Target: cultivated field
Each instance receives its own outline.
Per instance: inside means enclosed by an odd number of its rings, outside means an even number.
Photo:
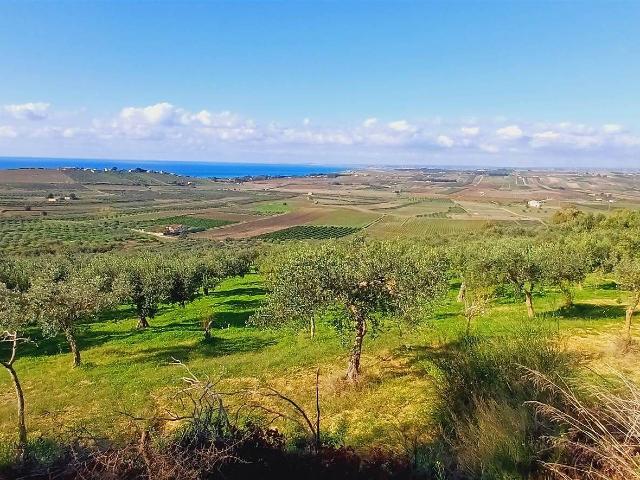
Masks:
[[[560,423],[529,404],[568,407],[563,396],[544,382],[557,381],[564,386],[605,385],[610,396],[640,379],[637,310],[640,306],[640,176],[625,173],[589,174],[563,172],[411,170],[361,170],[317,177],[218,181],[149,173],[23,170],[0,174],[0,334],[0,358],[9,374],[0,377],[0,471],[48,473],[87,468],[125,468],[153,478],[154,462],[180,462],[212,454],[211,445],[264,458],[322,459],[321,468],[333,479],[330,465],[357,465],[358,478],[395,478],[388,469],[403,471],[406,479],[456,478],[519,479],[550,478],[544,462],[556,460],[578,465],[591,459],[549,442],[585,438],[568,423]],[[636,436],[613,434],[636,457]],[[20,426],[19,391],[25,399],[24,430]],[[600,414],[601,403],[586,395],[585,404]],[[30,464],[15,460],[28,451]],[[637,402],[623,405],[637,413]]]
[[[561,208],[573,205],[585,212],[608,213],[619,208],[637,209],[640,205],[640,174],[610,172],[591,174],[586,173],[502,170],[492,171],[408,170],[364,170],[338,175],[236,182],[211,180],[152,173],[105,172],[67,169],[0,170],[0,249],[36,252],[45,245],[47,249],[71,248],[92,249],[102,242],[112,249],[153,241],[153,237],[140,234],[138,230],[162,231],[167,224],[199,222],[204,231],[192,234],[194,238],[215,240],[252,238],[300,225],[356,227],[360,233],[377,238],[424,237],[432,234],[479,231],[493,224],[511,224],[515,226],[543,225]],[[540,208],[527,206],[530,200],[542,202]]]

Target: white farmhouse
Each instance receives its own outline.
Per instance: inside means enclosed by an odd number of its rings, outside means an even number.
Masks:
[[[534,208],[541,208],[542,206],[542,201],[534,200],[529,200],[527,204],[529,207]]]

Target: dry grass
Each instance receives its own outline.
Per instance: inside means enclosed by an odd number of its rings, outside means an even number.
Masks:
[[[620,374],[616,375],[618,385],[588,385],[581,391],[550,379],[536,372],[532,372],[532,376],[543,386],[561,394],[566,404],[562,408],[534,402],[539,412],[566,428],[566,433],[553,439],[554,444],[564,451],[564,460],[553,463],[545,463],[546,468],[559,479],[584,479],[640,480],[640,387]]]

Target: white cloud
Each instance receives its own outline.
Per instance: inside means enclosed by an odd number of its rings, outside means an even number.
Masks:
[[[523,130],[519,126],[515,125],[511,125],[496,130],[496,134],[501,137],[505,139],[517,139],[523,136]]]
[[[483,143],[478,146],[481,151],[488,153],[496,153],[500,150],[497,146],[490,144]]]
[[[157,104],[145,107],[126,107],[122,109],[119,116],[124,121],[135,123],[144,123],[152,125],[169,125],[177,121],[179,117],[179,109],[177,109],[171,104],[166,102],[162,102]]]
[[[461,127],[460,130],[461,132],[464,136],[473,137],[478,135],[480,131],[479,127],[475,126],[473,127]]]
[[[234,152],[237,158],[254,159],[269,158],[276,162],[280,155],[324,161],[329,158],[341,159],[370,158],[372,163],[397,163],[407,159],[424,159],[431,154],[441,163],[469,161],[471,165],[489,154],[505,153],[505,161],[516,163],[521,159],[535,165],[549,164],[553,161],[587,164],[587,160],[606,159],[606,165],[623,162],[632,167],[640,156],[640,136],[614,123],[595,126],[569,122],[528,122],[521,120],[514,124],[494,119],[401,119],[387,123],[371,117],[350,125],[316,125],[308,118],[288,124],[275,122],[261,123],[229,111],[195,110],[191,111],[166,101],[146,106],[126,106],[110,117],[87,119],[87,111],[46,116],[48,105],[40,109],[41,122],[22,122],[26,118],[36,118],[39,107],[14,105],[4,107],[12,116],[0,128],[0,138],[17,140],[3,141],[4,154],[14,153],[15,145],[22,146],[18,154],[83,155],[82,150],[91,147],[84,155],[111,152],[125,158],[176,158],[221,159],[223,153]]]
[[[395,121],[388,123],[388,127],[392,130],[399,132],[413,132],[417,129],[416,128],[405,120],[397,120],[399,121]]]
[[[623,128],[621,125],[617,124],[606,124],[602,126],[602,128],[604,132],[609,134],[618,133],[622,132]]]
[[[448,148],[452,147],[454,145],[454,141],[448,136],[444,135],[439,135],[436,140],[438,144],[439,145]]]
[[[535,140],[548,141],[554,141],[560,138],[560,134],[558,132],[550,131],[545,131],[540,133],[534,133],[531,137]]]
[[[5,111],[12,115],[15,119],[36,120],[42,120],[47,118],[50,105],[49,103],[39,102],[28,102],[30,103],[18,104],[13,104],[4,106]]]
[[[364,126],[362,127],[368,128],[372,127],[378,123],[378,119],[374,117],[371,117],[364,120],[362,125]]]
[[[0,126],[0,138],[16,138],[18,135],[17,131],[11,126]]]

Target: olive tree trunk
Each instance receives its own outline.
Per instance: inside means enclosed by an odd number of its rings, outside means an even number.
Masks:
[[[144,329],[150,326],[147,319],[146,316],[140,314],[139,319],[137,326],[137,329]]]
[[[24,460],[27,448],[27,433],[25,417],[25,405],[24,394],[16,371],[13,366],[16,357],[17,345],[19,340],[16,333],[10,335],[9,340],[12,344],[11,356],[8,362],[0,362],[10,375],[14,388],[16,397],[18,413],[18,441],[17,448],[20,461]]]
[[[363,340],[367,332],[366,320],[362,312],[356,306],[350,307],[356,326],[355,339],[352,348],[347,371],[346,374],[346,378],[349,382],[353,383],[357,382],[360,372],[360,364]]]
[[[573,293],[570,286],[565,284],[560,287],[561,290],[564,297],[564,306],[567,307],[572,307],[574,303],[573,302]]]
[[[527,308],[527,313],[529,318],[534,318],[535,316],[535,311],[534,309],[531,290],[526,290],[525,288],[524,293],[525,297],[525,301]]]
[[[73,355],[73,367],[79,367],[81,363],[81,357],[80,352],[74,332],[70,329],[65,329],[65,336],[68,343],[71,351]]]
[[[464,301],[466,293],[466,285],[464,281],[463,281],[460,286],[459,291],[457,297],[457,301],[458,303],[462,303]]]
[[[627,308],[625,314],[625,330],[628,338],[631,338],[632,319],[636,309],[640,303],[640,294],[634,298],[633,298],[632,302]]]
[[[204,328],[204,337],[207,342],[211,339],[211,329],[213,325],[213,319],[205,321]]]
[[[630,306],[626,309],[625,316],[625,330],[629,338],[631,335],[632,318],[635,310],[632,306]]]

